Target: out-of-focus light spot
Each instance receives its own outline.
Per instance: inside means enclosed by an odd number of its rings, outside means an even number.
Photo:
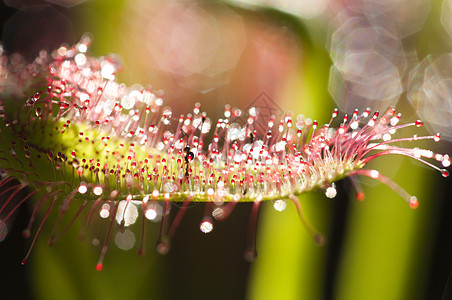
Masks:
[[[78,51],[82,53],[86,53],[86,52],[88,48],[86,44],[82,43],[78,45]]]
[[[118,231],[115,236],[115,243],[119,249],[126,250],[124,251],[129,250],[133,248],[136,242],[135,234],[130,230],[127,229],[123,231],[125,232]]]
[[[330,198],[334,198],[337,194],[337,192],[336,188],[334,184],[330,185],[332,186],[327,187],[326,191],[325,192],[326,197]]]
[[[240,138],[240,136],[244,136],[245,134],[245,130],[241,128],[241,126],[240,125],[236,123],[232,123],[229,127],[227,134],[227,140],[230,141],[234,141]]]
[[[78,67],[81,68],[86,64],[87,60],[85,55],[81,53],[80,53],[76,55],[74,59]]]
[[[135,98],[131,95],[130,94],[125,96],[121,99],[121,104],[124,109],[130,109],[134,107],[135,103]]]
[[[286,208],[286,201],[279,199],[274,202],[273,206],[275,210],[281,212],[285,210]]]
[[[346,19],[338,29],[334,31],[329,41],[330,54],[334,64],[331,70],[329,82],[329,90],[340,109],[344,111],[351,111],[356,108],[363,110],[369,106],[376,110],[384,110],[390,105],[394,105],[403,91],[401,80],[407,66],[405,54],[401,41],[380,27],[376,28],[367,26],[364,17],[355,17]],[[339,15],[338,22],[342,20]]]
[[[93,193],[98,196],[102,194],[103,190],[102,187],[98,186],[95,186],[93,189]]]
[[[135,204],[131,202],[128,202],[124,200],[121,200],[119,204],[117,210],[116,216],[116,220],[120,225],[122,221],[123,223],[124,221],[124,226],[128,226],[134,224],[138,216],[138,210]]]
[[[371,170],[370,175],[372,178],[377,179],[379,175],[379,172],[376,170]]]
[[[410,75],[410,81],[408,87],[408,98],[418,114],[425,123],[428,129],[433,133],[440,132],[445,139],[452,140],[452,74],[449,72],[452,67],[452,53],[442,55],[435,59],[428,57],[417,66],[413,70]]]
[[[185,87],[199,91],[204,92],[214,89],[227,83],[233,69],[237,64],[245,44],[246,37],[240,16],[223,4],[219,3],[212,4],[204,3],[173,3],[155,7],[151,5],[142,8],[150,12],[152,16],[142,20],[148,23],[140,25],[146,28],[145,37],[149,51],[160,69],[166,72],[174,74],[178,78],[178,82]],[[222,11],[215,15],[214,11]]]
[[[205,221],[203,221],[200,225],[200,230],[204,233],[210,233],[213,229],[213,225],[211,221],[207,220]]]
[[[147,209],[145,213],[145,217],[149,220],[153,220],[157,217],[157,213],[155,209],[154,208],[151,208]]]
[[[109,214],[109,210],[103,209],[99,212],[100,217],[106,219],[104,218],[108,218],[110,213]]]
[[[390,33],[398,38],[402,38],[412,34],[420,30],[431,8],[431,1],[419,0],[364,0],[363,11],[373,26],[383,28]]]
[[[81,93],[78,94],[79,98],[81,102],[84,102],[90,99],[90,96],[86,93],[81,92]]]
[[[106,100],[104,103],[102,108],[104,112],[104,114],[108,116],[109,115],[112,113],[116,102],[114,101],[116,100]]]
[[[159,222],[161,219],[163,215],[163,206],[162,202],[156,201],[150,201],[147,205],[144,215],[146,218],[147,219],[154,222]]]
[[[85,184],[81,184],[78,189],[78,192],[81,194],[85,194],[88,190],[87,186]]]
[[[259,113],[259,109],[255,107],[251,107],[249,110],[249,114],[254,117],[256,117]]]
[[[167,193],[171,194],[177,191],[178,187],[174,182],[168,182],[164,184],[163,189],[166,195]]]
[[[449,167],[451,164],[451,158],[450,160],[449,155],[445,154],[447,155],[444,155],[442,162],[442,165],[445,167]]]
[[[101,76],[106,79],[109,80],[114,80],[115,78],[116,69],[114,66],[114,65],[107,61],[103,61],[101,64]]]
[[[213,210],[212,215],[215,219],[220,220],[222,220],[224,216],[224,209],[220,207],[218,207]]]

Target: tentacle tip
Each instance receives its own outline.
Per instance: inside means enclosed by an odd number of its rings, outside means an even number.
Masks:
[[[21,262],[21,265],[25,265],[27,263],[27,259],[23,259]]]
[[[22,234],[24,238],[29,238],[31,235],[31,231],[28,229],[24,229],[26,230],[23,230]]]
[[[247,249],[246,251],[245,249],[244,255],[244,259],[248,262],[252,262],[256,259],[257,255],[257,252],[254,250]]]
[[[159,242],[156,248],[157,252],[162,255],[166,255],[169,252],[170,248],[169,244],[168,244],[164,242],[160,242],[160,244]]]
[[[360,202],[364,201],[366,196],[365,197],[365,193],[361,192],[358,192],[356,195],[357,200],[362,201]]]
[[[327,240],[325,236],[325,235],[318,233],[314,236],[314,239],[315,243],[319,246],[324,246],[326,244]]]
[[[98,263],[96,266],[96,270],[100,272],[101,271],[103,270],[103,264],[102,263]]]
[[[410,201],[409,199],[409,204],[410,208],[415,209],[417,209],[419,207],[419,203],[416,197],[415,196],[411,196]]]
[[[140,248],[139,250],[138,248],[137,254],[141,257],[143,257],[145,254],[145,252],[144,248]]]

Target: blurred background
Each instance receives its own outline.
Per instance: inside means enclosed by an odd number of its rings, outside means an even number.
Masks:
[[[217,1],[79,0],[0,0],[2,48],[8,53],[18,52],[31,61],[42,48],[52,50],[64,42],[73,45],[87,32],[94,38],[90,51],[95,56],[109,55],[124,66],[118,80],[130,85],[136,84],[164,91],[166,104],[172,108],[174,116],[191,111],[197,101],[212,119],[221,118],[225,104],[244,109],[254,106],[280,117],[287,111],[316,119],[321,123],[328,122],[334,107],[350,114],[354,108],[384,110],[389,105],[396,105],[406,122],[421,118],[426,124],[423,134],[441,132],[443,139],[441,143],[419,144],[441,153],[452,154],[452,1],[402,0],[242,0]],[[421,206],[414,211],[389,188],[363,179],[366,201],[357,201],[352,181],[345,180],[338,183],[338,195],[333,199],[326,198],[322,192],[306,194],[300,197],[309,218],[329,239],[324,247],[317,247],[303,227],[291,202],[282,212],[273,209],[273,203],[264,203],[259,219],[257,243],[258,257],[253,264],[242,259],[251,205],[239,204],[227,221],[216,223],[213,233],[206,235],[198,231],[204,205],[192,205],[186,214],[168,255],[160,257],[154,249],[160,224],[151,222],[146,226],[147,252],[145,257],[136,256],[137,244],[122,246],[120,241],[112,243],[102,273],[94,270],[101,247],[95,243],[78,241],[76,228],[71,229],[55,246],[48,247],[44,233],[27,266],[19,265],[31,242],[22,238],[21,232],[30,217],[30,210],[22,209],[9,236],[0,243],[0,292],[3,299],[341,299],[452,299],[452,218],[451,179],[408,159],[388,157],[372,165],[418,198]],[[99,221],[92,230],[103,233],[105,225]],[[138,221],[128,234],[140,235]]]

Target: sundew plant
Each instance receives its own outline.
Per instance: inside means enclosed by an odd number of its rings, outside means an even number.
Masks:
[[[360,49],[351,54],[331,53],[334,64],[329,75],[332,83],[339,76],[346,86],[357,85],[347,94],[351,100],[331,111],[330,120],[323,124],[305,116],[289,112],[276,116],[263,114],[259,106],[238,107],[225,105],[219,118],[214,118],[200,103],[193,101],[191,109],[178,116],[167,101],[164,92],[136,84],[126,85],[117,79],[123,67],[115,55],[94,56],[89,47],[97,41],[85,34],[74,46],[66,42],[55,49],[44,49],[30,62],[19,54],[0,51],[0,241],[9,237],[15,215],[25,207],[30,207],[30,216],[23,232],[28,248],[21,263],[27,267],[38,241],[44,239],[49,246],[60,243],[70,231],[77,230],[80,239],[93,245],[99,250],[97,262],[91,268],[105,272],[115,259],[109,260],[109,249],[113,243],[122,250],[134,248],[140,257],[151,252],[149,240],[155,240],[155,252],[164,255],[172,252],[173,241],[192,205],[204,205],[197,229],[207,236],[216,230],[217,224],[227,222],[239,205],[251,205],[243,251],[243,260],[250,262],[259,260],[256,240],[260,208],[270,202],[276,211],[284,211],[288,205],[295,207],[301,225],[318,247],[328,244],[329,236],[317,229],[303,205],[303,195],[320,192],[333,201],[339,191],[338,185],[345,179],[353,184],[349,191],[359,203],[366,200],[367,193],[360,183],[364,177],[383,184],[388,195],[392,193],[405,202],[408,210],[422,209],[423,200],[410,192],[410,185],[401,185],[379,170],[377,162],[383,163],[391,157],[406,158],[437,171],[438,180],[449,176],[450,154],[438,152],[441,132],[425,133],[423,121],[402,116],[385,90],[390,90],[389,83],[382,83],[383,88],[377,89],[358,81],[364,77],[346,73],[352,61],[365,70],[368,60],[375,59],[370,77],[375,85],[402,70],[390,69],[392,62],[381,55],[373,57],[374,52]],[[429,97],[432,81],[445,74],[435,68],[429,68],[427,60],[415,68],[409,77],[411,102],[419,107],[423,97]],[[387,97],[378,108],[350,108],[351,104],[371,99],[377,95]],[[363,21],[351,18],[341,30],[347,30]],[[149,223],[159,223],[158,232],[154,236],[147,230]],[[381,38],[386,29],[374,25],[370,31]],[[343,31],[338,31],[331,39],[333,46]],[[436,74],[431,81],[424,79],[432,72]]]
[[[189,202],[206,202],[205,214],[200,224],[200,230],[206,234],[213,230],[213,219],[224,220],[239,202],[254,202],[250,218],[249,239],[244,258],[251,261],[255,258],[255,230],[259,206],[262,201],[274,201],[277,209],[288,200],[294,201],[302,222],[317,244],[324,245],[325,237],[314,228],[305,215],[297,196],[315,189],[323,189],[327,198],[336,197],[335,181],[345,177],[366,176],[380,181],[396,192],[414,209],[418,207],[418,200],[390,179],[374,169],[365,169],[366,164],[374,159],[391,154],[408,156],[438,170],[445,178],[449,175],[450,157],[427,149],[399,147],[397,142],[427,139],[440,142],[440,134],[425,136],[392,137],[397,133],[410,126],[422,127],[422,121],[398,124],[401,117],[392,106],[381,114],[355,110],[350,116],[346,114],[334,125],[339,112],[334,110],[330,123],[320,126],[316,121],[300,118],[293,120],[289,113],[281,121],[272,117],[266,121],[268,127],[260,133],[254,124],[259,117],[258,109],[254,107],[244,112],[246,123],[241,125],[232,121],[243,112],[226,105],[223,118],[213,122],[197,103],[192,111],[173,119],[171,108],[164,106],[164,100],[150,90],[131,89],[114,81],[116,70],[115,62],[106,58],[93,58],[86,54],[90,40],[86,37],[72,47],[62,46],[50,54],[44,52],[30,65],[22,65],[2,56],[3,88],[1,108],[2,120],[2,193],[9,195],[1,207],[2,219],[0,225],[6,235],[8,220],[21,205],[33,196],[38,197],[30,223],[24,233],[27,238],[31,235],[33,222],[39,209],[44,206],[48,207],[32,239],[31,248],[22,262],[24,265],[49,214],[59,201],[59,214],[48,243],[53,244],[68,227],[61,224],[69,205],[80,206],[72,220],[80,216],[86,208],[85,227],[96,218],[110,218],[110,224],[104,240],[101,255],[96,268],[101,271],[112,233],[116,225],[121,231],[136,218],[131,207],[138,206],[146,218],[152,220],[162,213],[162,223],[157,249],[163,255],[169,250],[171,239]],[[174,220],[169,224],[169,202],[183,202],[182,206]],[[12,201],[18,193],[29,186],[33,191],[19,201]],[[33,89],[37,90],[21,101],[22,95]],[[158,212],[155,205],[163,201],[163,210]],[[364,201],[364,194],[359,190],[357,198]],[[435,160],[439,167],[423,159]]]

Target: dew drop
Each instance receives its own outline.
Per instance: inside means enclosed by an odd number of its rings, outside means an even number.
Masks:
[[[251,107],[249,110],[249,114],[254,117],[258,117],[257,116],[259,113],[259,109],[255,107]]]
[[[233,116],[236,117],[240,117],[242,115],[242,111],[240,110],[241,109],[235,108],[233,110]]]
[[[338,110],[339,109],[335,108],[332,114],[332,118],[336,118],[338,114]]]
[[[383,140],[386,141],[392,140],[391,139],[391,134],[389,133],[385,133],[383,136]]]
[[[442,159],[442,165],[445,167],[449,167],[451,165],[451,161],[449,155],[447,154],[445,154]]]
[[[198,101],[196,104],[195,102],[195,106],[193,111],[195,114],[199,114],[201,105]]]
[[[208,133],[210,131],[212,122],[210,118],[206,118],[202,126],[202,128],[201,132],[204,134]]]
[[[436,142],[440,141],[441,138],[440,133],[436,133],[433,139],[434,139],[435,143]]]
[[[232,123],[229,127],[229,129],[227,135],[227,140],[229,141],[233,141],[239,139],[240,136],[243,135],[243,131],[239,124],[235,123]]]
[[[353,121],[350,126],[351,129],[356,130],[359,126],[359,122],[357,121]]]

